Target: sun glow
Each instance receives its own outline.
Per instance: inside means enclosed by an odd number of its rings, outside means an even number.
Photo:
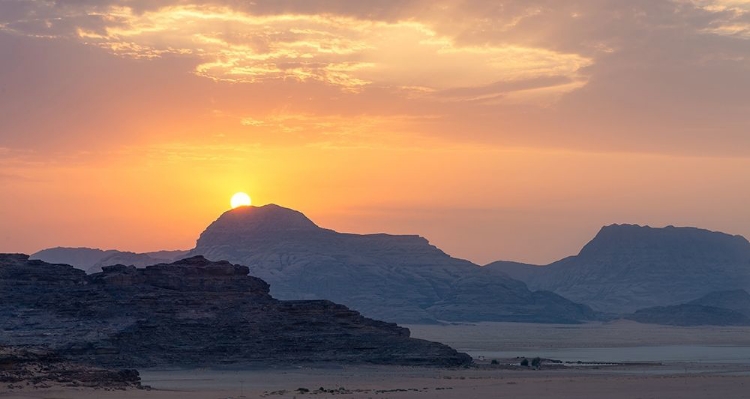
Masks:
[[[246,193],[242,192],[237,192],[239,193],[234,194],[231,199],[230,201],[232,209],[234,209],[241,206],[250,206],[251,204],[251,198]]]

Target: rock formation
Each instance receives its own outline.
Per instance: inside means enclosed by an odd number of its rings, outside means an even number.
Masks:
[[[452,258],[420,236],[398,236],[383,234],[360,235],[340,233],[319,227],[300,212],[274,205],[259,207],[241,207],[224,213],[201,234],[191,255],[201,255],[212,260],[224,260],[249,266],[251,274],[270,282],[273,296],[284,299],[327,299],[354,308],[369,317],[397,322],[432,323],[439,321],[511,321],[572,323],[595,318],[595,314],[587,307],[572,302],[550,292],[531,292],[522,282],[514,280],[499,271],[482,268],[468,261]]]
[[[605,227],[576,255],[545,266],[534,266],[501,262],[484,266],[500,271],[526,282],[531,289],[549,290],[575,301],[589,305],[596,310],[606,312],[625,313],[648,307],[673,305],[688,302],[715,291],[750,288],[750,244],[745,238],[694,228],[654,228],[631,225],[614,225]]]
[[[0,346],[0,382],[5,389],[48,388],[54,385],[69,387],[77,387],[115,389],[141,388],[139,371],[133,369],[111,370],[88,366],[80,363],[68,361],[52,351],[41,348],[20,348],[4,346]]]
[[[140,269],[121,265],[104,267],[104,272],[89,275],[70,266],[50,264],[20,255],[5,255],[0,255],[0,342],[10,346],[45,347],[70,360],[109,367],[182,366],[206,366],[233,363],[283,364],[324,362],[454,366],[470,363],[469,357],[441,344],[409,338],[409,330],[393,324],[368,319],[344,306],[327,301],[280,301],[270,296],[268,283],[248,275],[249,268],[227,262],[211,262],[201,257],[193,257],[170,264],[161,264]]]
[[[87,248],[76,248],[56,247],[40,251],[31,255],[31,259],[44,261],[50,263],[72,265],[89,273],[96,273],[102,271],[102,267],[120,264],[129,265],[133,265],[137,267],[144,267],[157,264],[173,262],[184,257],[189,252],[180,250],[172,251],[161,251],[142,253],[138,253],[114,250],[106,250]]]

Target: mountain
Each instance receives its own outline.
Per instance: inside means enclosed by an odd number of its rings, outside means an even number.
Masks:
[[[693,301],[680,305],[652,307],[638,310],[633,314],[625,318],[644,323],[687,326],[708,325],[750,325],[750,294],[744,290],[725,291],[713,292]]]
[[[715,291],[750,288],[750,244],[745,238],[696,228],[679,228],[675,227],[655,228],[632,225],[611,225],[603,228],[577,255],[543,266],[522,265],[499,262],[485,266],[526,282],[531,289],[552,291],[574,301],[586,304],[599,311],[621,313],[628,313],[643,308],[684,303]]]
[[[269,295],[269,286],[264,280],[249,276],[247,267],[224,262],[211,262],[202,257],[194,257],[141,269],[120,265],[104,267],[103,272],[88,275],[72,266],[46,263],[20,255],[0,254],[0,340],[4,347],[44,349],[69,360],[104,367],[195,367],[253,363],[288,366],[292,364],[324,362],[417,365],[456,366],[471,363],[470,357],[442,344],[411,338],[409,330],[396,325],[366,318],[344,306],[328,301],[280,301]]]
[[[55,247],[42,250],[31,255],[30,259],[37,260],[41,260],[49,263],[73,265],[78,268],[85,270],[91,267],[102,259],[106,257],[119,252],[115,250],[105,250],[81,247],[76,248],[62,247]]]
[[[57,247],[42,250],[31,255],[31,259],[36,260],[40,260],[51,263],[72,265],[89,273],[102,272],[102,267],[120,264],[129,265],[133,265],[137,267],[144,267],[161,263],[169,263],[183,258],[188,252],[180,250],[170,251],[160,251],[144,253],[138,253],[114,250],[106,250],[87,248],[78,248]]]
[[[484,266],[488,269],[500,271],[515,279],[526,282],[530,280],[543,266],[522,263],[510,261],[497,261]]]
[[[450,257],[421,237],[380,234],[361,235],[340,233],[319,227],[302,213],[275,205],[259,207],[240,207],[223,214],[201,234],[189,256],[201,255],[212,260],[226,260],[248,266],[251,274],[270,282],[273,296],[284,299],[326,299],[346,305],[370,317],[396,322],[431,323],[438,321],[509,321],[570,323],[593,319],[597,316],[588,308],[549,292],[532,292],[524,284],[498,271],[482,268],[470,262]]]
[[[728,291],[722,291],[709,293],[705,296],[690,302],[689,304],[695,305],[716,307],[736,311],[750,317],[750,293],[744,290],[732,290]]]

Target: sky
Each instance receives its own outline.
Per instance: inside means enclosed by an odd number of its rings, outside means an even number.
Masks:
[[[83,246],[138,251],[192,248],[200,232],[229,207],[229,197],[240,190],[249,193],[255,205],[274,203],[299,210],[323,227],[354,233],[420,234],[449,254],[482,264],[501,259],[543,264],[574,254],[605,225],[616,223],[692,226],[750,236],[750,0],[214,0],[1,0],[0,15],[0,252],[33,252],[52,246]]]

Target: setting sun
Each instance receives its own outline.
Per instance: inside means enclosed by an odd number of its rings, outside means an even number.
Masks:
[[[230,201],[232,209],[234,209],[241,206],[250,206],[251,204],[251,199],[248,194],[247,194],[243,192],[239,192],[235,194],[234,194],[231,199]]]

